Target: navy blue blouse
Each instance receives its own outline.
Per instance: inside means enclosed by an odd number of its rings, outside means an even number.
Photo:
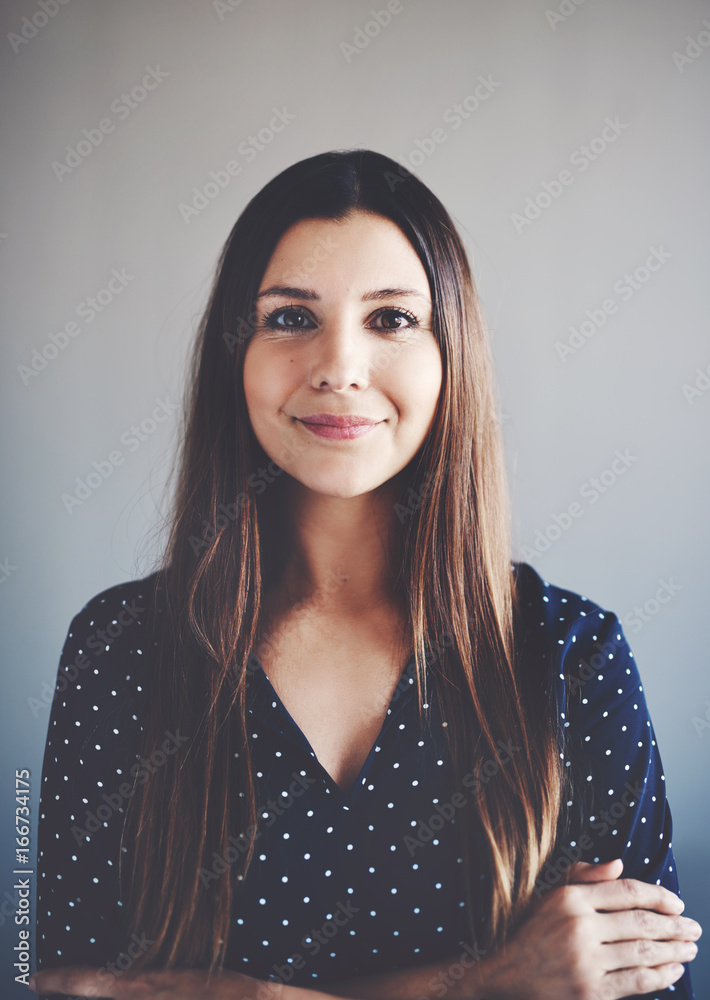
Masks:
[[[260,978],[324,988],[330,982],[467,955],[477,957],[466,924],[461,857],[455,837],[457,810],[493,775],[486,766],[456,790],[433,673],[428,666],[430,701],[423,725],[419,719],[413,657],[408,663],[393,694],[379,734],[352,788],[346,792],[332,780],[254,657],[248,685],[252,756],[262,805],[252,865],[235,896],[226,967]],[[146,938],[124,942],[118,880],[121,829],[133,767],[157,767],[188,740],[184,734],[170,733],[149,760],[137,760],[136,748],[148,706],[144,700],[151,650],[144,647],[146,613],[154,576],[111,586],[88,601],[71,622],[59,666],[42,772],[38,843],[37,968],[75,964],[100,966],[117,975],[147,946]],[[577,793],[588,805],[584,820],[572,826],[557,870],[550,864],[538,877],[537,895],[557,885],[567,859],[601,862],[621,856],[625,875],[680,892],[671,843],[672,823],[661,760],[638,671],[617,616],[582,596],[545,582],[528,563],[513,564],[520,589],[523,662],[553,664],[560,710],[561,757],[581,775]],[[232,856],[216,859],[202,880],[223,877],[245,846],[235,835]],[[645,997],[693,998],[688,965],[676,985]],[[483,929],[488,916],[480,904],[474,918]],[[483,891],[488,874],[481,865],[476,875]],[[501,746],[502,758],[520,750]]]

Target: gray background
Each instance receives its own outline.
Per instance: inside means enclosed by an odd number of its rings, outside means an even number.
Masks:
[[[708,82],[710,78],[710,3],[690,0],[483,2],[403,0],[385,28],[366,24],[386,3],[266,0],[224,2],[44,0],[53,16],[41,17],[39,0],[6,0],[0,15],[3,198],[0,218],[4,313],[2,383],[6,514],[0,538],[0,603],[4,624],[0,897],[12,887],[14,768],[28,767],[33,777],[33,837],[48,710],[31,707],[53,681],[70,618],[100,589],[150,571],[156,548],[156,511],[178,430],[174,412],[134,448],[130,428],[181,399],[185,361],[220,247],[247,200],[270,178],[297,159],[333,148],[370,147],[411,166],[448,206],[471,252],[495,351],[514,508],[516,549],[549,581],[579,591],[619,614],[637,659],[663,759],[675,825],[673,842],[686,909],[710,930],[707,850],[710,687],[707,671],[707,524],[710,343],[708,339]],[[125,460],[70,513],[62,498],[117,448]],[[187,222],[180,210],[231,159],[242,172]],[[107,116],[115,128],[60,180],[53,165]],[[90,324],[76,316],[82,302],[105,288],[114,268],[132,277]],[[565,168],[573,180],[527,226],[514,219]],[[141,82],[149,66],[167,76],[125,118],[114,102]],[[250,159],[239,144],[268,126],[276,108],[296,116]],[[22,370],[73,319],[81,329],[32,377]],[[15,927],[1,915],[3,996],[15,995],[10,968]],[[582,170],[579,149],[601,135],[607,118],[619,121],[618,135]],[[565,358],[558,351],[589,311],[605,322]],[[618,449],[634,459],[591,503],[592,479],[610,468]],[[475,92],[481,76],[493,87],[456,129],[450,109]],[[692,969],[697,997],[708,995],[710,964],[703,944]],[[666,261],[627,284],[653,247]],[[562,530],[554,522],[575,501],[582,513]],[[24,43],[11,38],[35,18],[36,33]],[[675,593],[665,604],[653,603],[662,581]],[[598,313],[609,297],[616,312]],[[646,620],[627,618],[640,605]]]

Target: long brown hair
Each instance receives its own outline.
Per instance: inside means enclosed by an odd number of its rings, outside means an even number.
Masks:
[[[266,184],[247,204],[226,241],[194,347],[168,541],[155,581],[149,718],[145,722],[142,753],[151,753],[168,730],[190,735],[190,744],[149,776],[130,801],[126,823],[129,932],[145,932],[154,943],[135,965],[221,968],[225,959],[233,894],[244,879],[254,854],[254,837],[229,874],[203,886],[199,875],[218,857],[230,857],[230,834],[256,829],[258,805],[247,736],[245,687],[262,621],[264,595],[278,574],[277,543],[278,473],[266,489],[255,489],[254,470],[270,464],[251,429],[243,390],[242,363],[254,321],[258,287],[278,240],[293,223],[305,218],[342,219],[355,210],[376,213],[398,224],[426,269],[432,296],[432,329],[443,357],[442,389],[430,433],[402,477],[402,585],[408,607],[420,710],[425,700],[426,653],[448,636],[445,650],[429,665],[437,680],[446,735],[458,781],[490,763],[498,774],[481,785],[469,816],[460,823],[471,940],[475,940],[471,870],[474,854],[473,822],[479,823],[475,850],[490,872],[486,946],[501,942],[529,907],[536,877],[555,846],[564,776],[559,754],[557,718],[550,679],[521,671],[515,645],[516,589],[510,554],[509,508],[489,341],[464,246],[445,207],[421,181],[384,155],[359,149],[321,153],[292,165]]]

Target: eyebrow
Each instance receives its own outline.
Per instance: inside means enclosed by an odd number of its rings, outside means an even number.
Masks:
[[[320,297],[314,290],[288,286],[272,286],[258,293],[257,299],[279,296],[302,299],[310,301],[320,301]],[[428,301],[428,297],[413,288],[385,288],[366,292],[362,297],[361,302],[398,297],[411,296],[419,297]]]

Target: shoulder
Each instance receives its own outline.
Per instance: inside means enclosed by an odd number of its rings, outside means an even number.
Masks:
[[[158,607],[163,584],[159,572],[157,571],[138,579],[120,582],[102,590],[86,601],[73,617],[69,625],[64,652],[75,653],[85,665],[75,664],[80,669],[86,669],[86,660],[111,660],[104,654],[120,651],[125,654],[143,655],[141,641],[146,635],[152,612]]]
[[[521,661],[523,674],[542,673],[555,694],[559,719],[560,755],[565,767],[567,802],[560,842],[563,861],[578,860],[596,863],[622,858],[625,877],[660,884],[677,893],[678,883],[671,846],[673,825],[667,797],[661,756],[636,661],[618,615],[588,597],[546,581],[527,563],[513,563],[517,601],[517,644],[522,647]],[[548,862],[537,877],[536,894],[558,884],[561,867]]]
[[[530,564],[523,562],[512,562],[512,568],[520,616],[527,625],[535,621],[544,623],[542,627],[552,628],[559,632],[565,632],[565,626],[577,620],[603,611],[602,607],[596,602],[581,594],[551,583],[542,577]]]
[[[72,624],[95,626],[97,630],[104,625],[112,622],[114,617],[121,616],[123,620],[139,621],[147,610],[147,604],[155,600],[156,589],[161,589],[160,573],[156,571],[143,577],[114,584],[102,590],[86,601],[73,617]]]
[[[521,562],[513,564],[517,598],[517,635],[523,657],[543,659],[558,688],[559,700],[574,712],[575,708],[589,719],[599,711],[608,710],[611,703],[628,698],[636,691],[642,690],[636,665],[617,614],[584,595],[548,582],[529,565]]]
[[[69,722],[77,725],[85,719],[112,721],[119,717],[138,721],[153,643],[149,626],[163,585],[157,571],[144,577],[115,584],[97,593],[84,603],[71,620],[61,653],[53,697],[50,730],[55,726],[63,728]]]
[[[596,642],[601,634],[620,629],[619,620],[616,614],[584,595],[545,580],[532,566],[523,562],[512,563],[515,584],[516,606],[515,617],[519,640],[547,648],[561,647],[566,651],[573,647],[575,653],[582,645]]]
[[[634,762],[634,754],[648,757],[653,741],[652,727],[639,670],[618,616],[587,597],[549,583],[527,564],[520,563],[516,569],[520,607],[520,631],[525,669],[539,656],[544,662],[545,675],[554,686],[561,724],[566,733],[569,746],[588,744],[590,753],[604,744],[603,753],[610,758],[612,741],[623,751],[624,763],[630,768]],[[590,768],[587,780],[594,773]]]

